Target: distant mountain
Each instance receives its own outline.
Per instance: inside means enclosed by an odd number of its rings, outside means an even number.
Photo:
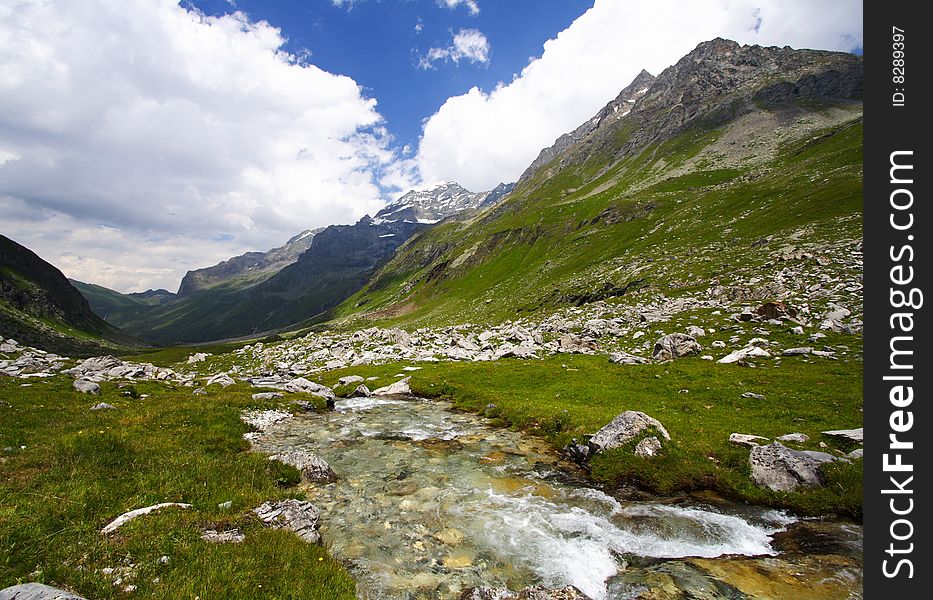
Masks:
[[[433,224],[462,212],[496,204],[515,184],[501,184],[493,190],[484,192],[471,192],[455,182],[446,182],[433,186],[408,192],[379,211],[372,220],[376,223],[406,221],[414,223]]]
[[[179,287],[178,296],[184,297],[213,286],[219,283],[239,279],[244,286],[254,284],[270,276],[296,261],[301,253],[305,252],[310,246],[315,236],[325,228],[318,228],[311,230],[306,230],[288,240],[285,245],[265,252],[249,252],[229,259],[213,266],[188,272],[183,278]]]
[[[175,297],[167,297],[157,306],[145,306],[131,295],[105,294],[99,289],[82,288],[98,311],[116,325],[151,342],[162,344],[190,343],[252,336],[326,318],[330,310],[365,285],[373,271],[390,259],[409,238],[437,223],[492,206],[507,196],[514,184],[502,184],[488,192],[472,192],[453,182],[410,191],[378,212],[374,218],[366,216],[353,225],[338,225],[302,232],[283,246],[264,253],[254,252],[235,257],[211,267],[187,272]]]
[[[103,347],[111,348],[137,346],[138,342],[93,313],[87,301],[76,288],[72,286],[60,271],[30,250],[10,239],[0,235],[0,337],[10,337],[21,343],[59,353],[86,354],[100,352]]]
[[[97,315],[110,323],[120,323],[135,319],[146,313],[153,307],[159,306],[176,298],[176,294],[163,289],[124,294],[99,285],[86,283],[75,280],[69,278],[69,283],[77,289],[87,300],[92,311]]]

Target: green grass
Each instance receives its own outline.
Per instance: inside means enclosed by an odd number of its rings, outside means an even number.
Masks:
[[[727,441],[732,432],[757,434],[771,438],[791,432],[803,432],[812,438],[800,449],[820,449],[819,442],[846,453],[855,447],[821,434],[823,430],[861,427],[861,360],[809,361],[786,357],[778,367],[765,362],[758,368],[714,364],[697,358],[685,358],[665,364],[635,366],[610,364],[604,356],[563,355],[542,360],[501,360],[496,362],[427,364],[411,374],[411,387],[419,395],[449,399],[456,408],[492,416],[493,422],[542,436],[558,450],[572,439],[595,432],[623,410],[641,410],[661,421],[673,437],[659,458],[645,459],[634,456],[630,447],[599,455],[590,463],[592,480],[615,487],[633,483],[646,490],[665,495],[684,491],[713,490],[732,499],[791,509],[803,515],[833,515],[860,520],[862,501],[861,461],[828,467],[826,487],[781,494],[756,487],[749,478],[748,450]],[[388,385],[405,364],[349,368],[329,373],[324,383],[333,384],[343,375],[380,376],[374,385]],[[740,397],[746,390],[766,395],[765,402]]]
[[[213,385],[206,396],[193,396],[190,388],[173,389],[163,384],[134,383],[135,390],[150,397],[137,399],[122,396],[116,384],[103,384],[103,396],[93,397],[73,392],[69,378],[57,377],[20,388],[20,380],[0,377],[0,532],[0,588],[31,580],[67,587],[94,599],[125,597],[100,570],[136,564],[137,598],[295,598],[354,599],[355,584],[342,566],[330,558],[323,547],[306,544],[288,532],[264,530],[250,511],[266,500],[300,496],[298,490],[284,486],[297,480],[293,471],[250,451],[242,435],[248,428],[237,417],[245,407],[264,407],[250,399],[251,388],[240,385],[223,390]],[[99,529],[127,510],[167,501],[192,503],[192,510],[168,510],[139,518],[110,536],[101,536]],[[240,527],[248,536],[243,544],[215,545],[199,539],[202,528]],[[113,404],[118,410],[89,411],[89,407],[100,400]],[[233,501],[230,510],[219,509],[218,503]],[[169,556],[168,564],[158,562],[161,556]]]

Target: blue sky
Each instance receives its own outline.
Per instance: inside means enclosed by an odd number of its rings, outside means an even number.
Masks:
[[[480,11],[474,15],[465,3],[450,8],[433,0],[361,0],[336,6],[332,0],[264,0],[192,0],[191,4],[207,14],[220,15],[242,10],[253,20],[264,20],[281,29],[287,40],[284,49],[297,56],[307,56],[306,60],[330,72],[348,75],[363,87],[366,94],[378,100],[377,110],[385,117],[389,129],[399,145],[416,148],[423,120],[437,111],[447,98],[465,93],[473,86],[489,91],[500,81],[508,82],[533,58],[541,55],[544,42],[552,38],[593,5],[591,0],[488,0],[477,5]],[[420,60],[432,48],[446,48],[457,31],[472,29],[480,31],[490,43],[489,62],[440,61],[427,69],[419,67]]]
[[[304,229],[354,222],[411,189],[451,179],[476,192],[517,179],[542,149],[595,114],[644,68],[657,75],[701,43],[718,36],[744,43],[851,51],[862,47],[862,0],[308,0],[4,0],[0,20],[0,232],[29,247],[71,277],[126,292],[156,287],[175,289],[184,273],[246,252],[274,248]]]

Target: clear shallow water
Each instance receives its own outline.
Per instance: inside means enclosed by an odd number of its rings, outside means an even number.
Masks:
[[[338,401],[335,413],[303,415],[273,425],[265,435],[252,439],[261,451],[270,452],[299,447],[323,456],[341,478],[334,484],[308,486],[309,497],[322,510],[321,534],[334,556],[349,561],[360,583],[359,596],[372,599],[456,598],[462,590],[477,584],[519,589],[529,585],[563,586],[571,583],[596,600],[628,597],[637,587],[616,578],[634,557],[662,558],[776,555],[771,536],[794,521],[782,513],[758,508],[728,513],[712,506],[622,503],[598,490],[585,486],[539,441],[512,431],[490,428],[477,416],[452,412],[446,404],[430,401],[362,398]]]

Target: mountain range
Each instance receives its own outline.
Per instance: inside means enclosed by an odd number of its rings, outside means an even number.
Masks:
[[[852,54],[742,45],[718,38],[704,43],[656,77],[644,71],[591,118],[541,151],[515,184],[503,184],[488,192],[473,193],[452,182],[409,192],[358,223],[305,231],[270,252],[251,252],[185,275],[176,295],[163,290],[128,295],[75,281],[95,312],[128,333],[158,345],[254,336],[328,321],[421,324],[505,321],[527,313],[612,298],[637,290],[704,289],[726,283],[736,268],[763,264],[768,246],[802,235],[830,241],[844,235],[859,236],[861,222],[861,135],[862,59]]]
[[[328,318],[328,311],[364,285],[373,269],[385,262],[414,234],[445,220],[467,215],[501,200],[512,189],[512,184],[503,184],[490,191],[473,193],[452,181],[407,192],[371,217],[365,216],[353,225],[337,225],[301,232],[282,246],[266,252],[250,252],[209,267],[187,272],[176,295],[151,291],[145,294],[159,301],[76,282],[76,286],[89,298],[95,311],[122,329],[150,342],[160,344],[189,343],[254,336],[292,326],[302,326]]]

